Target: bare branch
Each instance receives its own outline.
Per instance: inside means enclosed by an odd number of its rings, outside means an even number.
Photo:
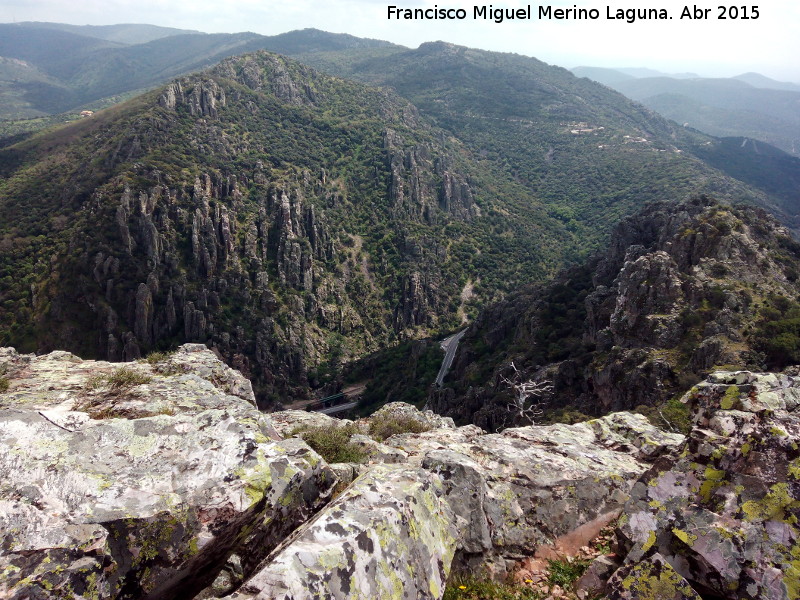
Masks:
[[[522,374],[512,361],[509,366],[513,371],[513,377],[509,378],[500,374],[500,382],[512,390],[513,395],[512,402],[508,404],[508,412],[507,416],[511,416],[512,422],[520,422],[534,425],[543,414],[549,397],[553,390],[552,383],[546,380],[537,382],[532,380],[522,381]],[[506,417],[502,425],[506,423]]]

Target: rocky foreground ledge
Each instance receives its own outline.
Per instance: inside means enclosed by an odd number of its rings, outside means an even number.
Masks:
[[[322,415],[289,411],[265,416],[256,409],[250,383],[201,345],[184,345],[175,353],[125,365],[82,360],[62,351],[39,357],[0,350],[0,598],[234,598],[238,599],[369,598],[441,598],[450,571],[480,571],[497,578],[528,572],[540,558],[586,544],[607,523],[616,522],[618,559],[590,568],[595,592],[611,598],[799,598],[800,423],[794,413],[800,403],[800,379],[776,374],[718,373],[686,395],[694,410],[694,427],[688,437],[661,432],[640,416],[622,412],[576,425],[532,426],[490,435],[474,426],[456,428],[450,420],[398,403],[348,427],[350,443],[360,448],[366,462],[329,465],[295,434],[298,427],[339,427],[348,424]],[[428,431],[394,435],[381,442],[369,436],[376,422],[411,419]]]

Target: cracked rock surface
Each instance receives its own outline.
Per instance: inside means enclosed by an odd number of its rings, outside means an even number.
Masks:
[[[0,350],[0,364],[12,383],[0,400],[0,596],[13,599],[50,598],[57,594],[88,598],[159,598],[190,597],[210,583],[233,550],[247,555],[251,563],[258,560],[327,501],[335,478],[326,463],[299,439],[278,441],[269,419],[256,410],[249,382],[203,347],[189,345],[159,364],[133,363],[123,366],[83,360],[63,351],[42,356],[20,355],[9,349]],[[128,384],[115,386],[123,379],[120,369],[126,369]]]

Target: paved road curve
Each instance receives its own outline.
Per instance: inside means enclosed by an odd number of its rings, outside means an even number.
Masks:
[[[443,350],[445,350],[445,356],[436,378],[435,382],[438,387],[441,387],[444,378],[447,374],[451,366],[460,340],[467,330],[465,329],[444,339],[440,344]]]

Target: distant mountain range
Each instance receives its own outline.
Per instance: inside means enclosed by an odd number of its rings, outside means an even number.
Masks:
[[[285,54],[341,50],[347,48],[392,47],[388,42],[359,39],[345,34],[317,36],[318,43],[313,43],[314,33],[304,36],[301,48],[290,33],[269,37],[253,33],[211,34],[145,25],[75,26],[52,23],[0,24],[0,119],[14,119],[35,117],[85,108],[106,97],[149,88],[162,83],[175,76],[208,67],[229,56],[265,49]]]
[[[47,22],[22,22],[15,25],[31,29],[48,29],[72,33],[87,37],[101,39],[122,44],[130,45],[141,44],[170,36],[188,34],[201,34],[201,31],[180,29],[146,24],[121,24],[97,26],[93,25],[76,25]]]
[[[292,56],[329,71],[358,76],[357,70],[371,67],[362,62],[367,56],[378,59],[410,50],[384,41],[362,39],[343,34],[335,35],[313,30],[268,36],[253,33],[217,34],[139,24],[99,26],[79,26],[54,23],[30,22],[0,25],[0,119],[23,119],[101,108],[162,83],[176,76],[211,66],[226,57],[263,49]],[[727,79],[707,79],[692,73],[669,74],[646,68],[608,68],[578,67],[572,70],[577,76],[589,78],[609,86],[673,120],[717,137],[747,137],[771,144],[795,156],[800,156],[800,85],[776,81],[754,72]],[[0,136],[47,126],[54,120],[44,119],[37,123],[0,127]],[[352,60],[362,61],[357,69],[345,67]]]
[[[777,81],[756,73],[747,73],[731,78],[702,78],[692,74],[669,75],[646,69],[614,69],[587,67],[578,67],[572,70],[577,76],[590,78],[614,89],[677,122],[718,137],[747,137],[771,144],[795,156],[800,156],[800,84]]]
[[[453,330],[488,304],[529,282],[542,281],[601,246],[616,223],[650,201],[676,202],[701,193],[765,208],[795,230],[800,224],[800,160],[772,147],[741,138],[721,140],[678,125],[609,88],[532,58],[433,42],[414,49],[309,29],[271,37],[182,33],[134,45],[67,32],[14,25],[1,38],[7,63],[33,65],[61,96],[42,92],[40,100],[56,104],[93,88],[95,97],[157,79],[220,55],[269,44],[297,61],[262,51],[226,59],[202,72],[181,76],[78,122],[34,135],[0,149],[0,343],[28,351],[67,347],[87,357],[130,358],[187,341],[204,341],[252,378],[263,407],[336,385],[343,363],[396,343]]]

